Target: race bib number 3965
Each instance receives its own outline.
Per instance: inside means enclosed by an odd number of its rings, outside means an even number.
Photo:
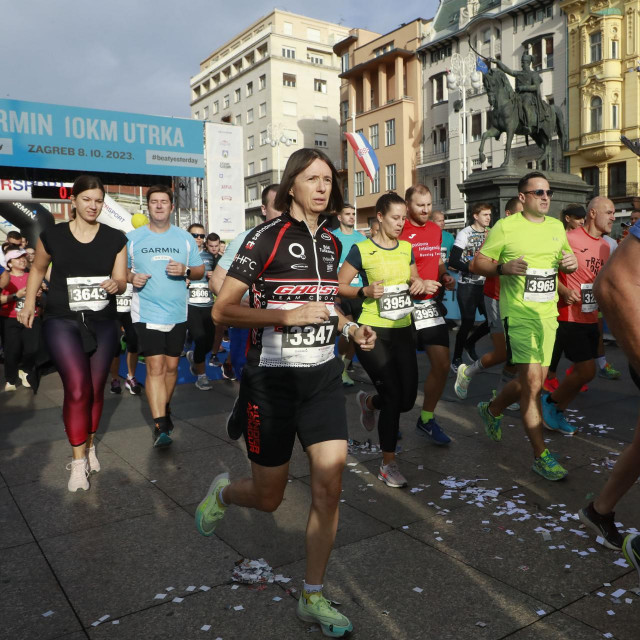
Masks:
[[[530,302],[551,302],[555,300],[557,281],[556,269],[543,269],[529,268],[526,273],[523,300]]]
[[[99,311],[105,308],[109,302],[107,292],[99,285],[110,277],[106,274],[105,276],[87,277],[71,277],[66,279],[67,285],[69,304],[70,311]]]

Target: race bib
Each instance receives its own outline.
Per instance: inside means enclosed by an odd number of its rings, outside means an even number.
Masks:
[[[598,306],[593,291],[593,283],[586,284],[581,284],[581,311],[584,313],[589,313],[597,310]]]
[[[71,311],[99,311],[105,308],[109,304],[108,293],[99,285],[110,277],[108,276],[98,276],[96,277],[70,277],[66,279],[68,292],[69,307]]]
[[[409,293],[409,286],[406,284],[388,286],[384,287],[384,293],[378,300],[378,307],[380,317],[391,320],[398,320],[404,318],[413,311],[413,305]]]
[[[438,304],[432,299],[428,300],[422,301],[416,301],[414,304],[414,308],[412,313],[415,327],[418,330],[444,324],[446,320],[442,317]]]
[[[529,268],[526,273],[523,300],[530,302],[551,302],[555,300],[557,282],[556,269],[541,269]]]
[[[212,302],[212,297],[209,288],[208,282],[192,282],[189,286],[189,304],[208,304]]]
[[[282,338],[282,358],[294,363],[296,362],[303,363],[322,362],[330,358],[333,353],[338,324],[338,316],[331,316],[326,323],[312,325],[283,327]]]
[[[447,247],[445,246],[441,246],[441,252],[440,250],[441,256],[441,260],[444,262],[446,262],[447,254]]]
[[[153,330],[161,332],[166,333],[170,332],[175,326],[175,324],[160,324],[146,323],[146,329]]]
[[[129,313],[131,310],[131,303],[132,299],[133,285],[127,282],[125,293],[116,296],[116,308],[118,313]]]

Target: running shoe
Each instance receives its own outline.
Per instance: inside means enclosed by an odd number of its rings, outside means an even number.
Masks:
[[[625,537],[622,549],[626,559],[631,566],[635,567],[640,577],[640,536],[637,534],[629,534]]]
[[[88,449],[87,464],[88,468],[88,472],[91,474],[97,473],[100,471],[101,467],[96,454],[96,449],[94,445]]]
[[[438,424],[434,417],[424,423],[419,415],[416,426],[418,433],[428,438],[433,444],[440,445],[445,445],[451,442],[451,440]]]
[[[557,377],[550,378],[548,375],[543,384],[544,390],[550,393],[552,393],[557,389],[559,385],[559,381]]]
[[[205,372],[204,374],[198,375],[195,384],[196,388],[203,391],[207,391],[212,389],[212,385]]]
[[[548,402],[549,394],[544,392],[541,397],[541,405],[544,425],[550,430],[559,432],[568,435],[573,435],[577,430],[577,428],[568,422],[562,411],[558,410],[556,404]]]
[[[604,367],[599,369],[598,376],[606,379],[615,380],[619,379],[621,376],[621,372],[615,369],[610,363],[606,363]]]
[[[224,379],[231,380],[236,380],[236,376],[232,365],[230,361],[225,361],[222,367],[222,375]]]
[[[324,636],[331,637],[343,637],[348,634],[353,630],[353,626],[347,617],[338,612],[322,594],[322,592],[315,592],[308,595],[303,592],[298,600],[297,613],[298,618],[308,623],[315,623],[319,625]]]
[[[229,474],[225,472],[215,477],[205,497],[198,506],[195,513],[195,522],[197,530],[201,535],[209,537],[213,534],[218,523],[223,517],[227,508],[226,506],[222,505],[218,497],[221,490],[226,486],[230,484]]]
[[[242,436],[243,432],[243,426],[239,424],[237,418],[238,416],[237,412],[239,401],[239,397],[236,397],[233,407],[227,418],[226,427],[226,431],[229,438],[233,440],[238,440]]]
[[[135,377],[128,377],[125,381],[125,388],[129,391],[131,395],[140,395],[142,390],[142,386],[138,382]]]
[[[221,367],[222,363],[218,358],[217,354],[211,354],[210,358],[209,359],[209,366]]]
[[[172,440],[170,436],[170,432],[167,419],[162,426],[160,422],[155,423],[153,434],[153,446],[156,448],[164,448],[169,446],[172,444]]]
[[[613,512],[603,515],[597,512],[592,501],[585,507],[578,512],[579,519],[586,527],[591,529],[595,534],[603,539],[602,546],[615,550],[621,550],[623,547],[624,538],[619,532],[615,523],[615,513]]]
[[[451,369],[455,375],[456,373],[457,375],[458,368],[461,363],[462,363],[462,359],[461,358],[457,358],[452,361],[451,365]]]
[[[465,344],[464,349],[467,353],[473,362],[475,362],[479,359],[477,353],[475,349],[475,343],[469,343]]]
[[[353,379],[349,376],[347,370],[345,369],[342,374],[342,382],[343,386],[347,387],[351,387],[355,385],[355,383]]]
[[[113,394],[117,394],[117,395],[121,394],[121,385],[119,380],[117,379],[112,379],[110,389],[110,393]]]
[[[461,363],[458,367],[456,374],[456,380],[454,386],[454,390],[456,395],[461,399],[466,399],[468,391],[468,388],[472,378],[465,375],[468,365]]]
[[[21,381],[23,386],[27,388],[30,388],[31,386],[28,380],[28,373],[22,370],[19,370],[18,375]]]
[[[489,410],[489,402],[480,402],[477,406],[480,416],[485,424],[485,434],[494,441],[498,443],[501,439],[501,422],[503,415],[498,416],[496,417],[491,414]]]
[[[545,449],[542,453],[540,457],[535,459],[531,469],[549,481],[557,481],[562,479],[568,474],[567,470],[562,467],[548,449]]]
[[[393,460],[386,465],[381,465],[379,469],[378,479],[384,482],[387,486],[395,488],[407,487],[407,480],[400,472],[396,461]]]
[[[17,390],[17,386],[16,385],[6,381],[4,389],[6,391],[15,391]]]
[[[75,492],[79,489],[86,491],[90,489],[90,484],[87,478],[88,474],[87,462],[86,458],[81,458],[83,459],[74,460],[70,463],[66,465],[66,469],[70,471],[70,477],[68,483],[68,490],[71,492]]]
[[[186,357],[189,364],[190,373],[195,377],[199,377],[194,367],[195,366],[194,359],[194,354],[193,350],[190,350],[186,352]]]
[[[368,408],[366,403],[369,396],[365,391],[359,391],[356,397],[356,399],[360,406],[361,411],[360,422],[363,428],[368,431],[372,431],[376,426],[377,419],[376,421],[378,411],[374,409],[373,410]]]

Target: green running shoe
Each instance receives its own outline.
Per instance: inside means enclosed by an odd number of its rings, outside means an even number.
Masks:
[[[490,413],[488,408],[490,403],[488,402],[480,402],[477,406],[479,413],[485,424],[485,434],[494,441],[498,443],[501,439],[501,421],[503,417],[502,415],[495,417]]]
[[[568,474],[567,470],[562,467],[548,449],[545,449],[542,453],[539,458],[536,458],[532,467],[532,470],[546,479],[553,481],[557,481],[563,479]]]
[[[610,363],[606,363],[606,364],[603,368],[599,369],[598,376],[606,379],[615,380],[619,379],[621,376],[621,372],[614,368]]]
[[[196,526],[200,534],[207,537],[213,534],[218,523],[223,517],[227,507],[221,504],[218,498],[219,493],[222,488],[230,484],[228,473],[222,473],[215,477],[205,498],[201,501],[196,510],[195,517]]]
[[[298,601],[297,612],[297,616],[303,621],[319,624],[323,635],[330,637],[345,637],[353,630],[353,626],[347,617],[338,612],[322,594],[322,592],[316,592],[306,595],[303,591]]]
[[[468,367],[466,364],[461,363],[458,367],[456,375],[456,380],[454,384],[454,391],[458,398],[462,399],[466,399],[469,385],[471,381],[471,377],[468,377],[465,373]]]

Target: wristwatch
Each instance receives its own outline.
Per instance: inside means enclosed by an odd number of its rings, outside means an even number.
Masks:
[[[364,287],[360,287],[357,293],[357,297],[361,299],[367,298],[364,292]]]
[[[496,271],[497,269],[497,275],[503,275],[503,263],[499,263],[497,266]]]
[[[185,275],[184,276],[185,278],[189,278],[191,273],[191,270],[188,266],[185,271]]]

